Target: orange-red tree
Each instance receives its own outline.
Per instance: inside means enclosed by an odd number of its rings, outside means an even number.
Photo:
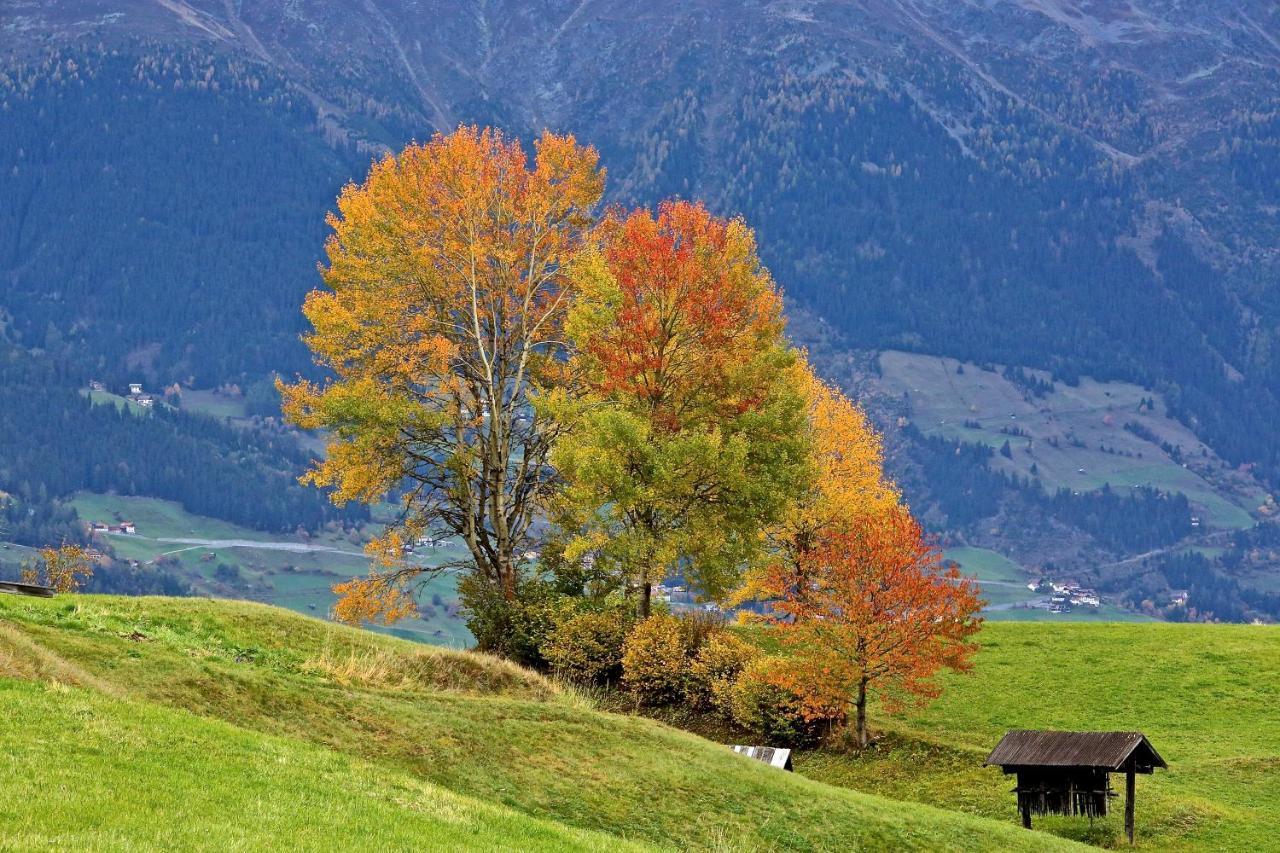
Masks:
[[[535,398],[562,383],[565,373],[564,323],[573,285],[565,271],[590,238],[604,177],[595,151],[570,137],[545,134],[536,142],[532,164],[518,142],[490,129],[463,128],[379,161],[363,184],[346,186],[329,221],[328,265],[321,269],[325,288],[310,293],[303,309],[314,330],[305,338],[317,362],[334,374],[324,385],[305,381],[282,387],[285,414],[303,428],[326,430],[327,455],[306,477],[307,482],[333,488],[333,500],[375,502],[404,484],[402,519],[370,548],[379,561],[368,578],[341,585],[338,615],[351,621],[393,620],[414,612],[412,588],[426,570],[400,561],[402,542],[423,535],[456,535],[466,544],[475,576],[508,599],[515,595],[522,553],[529,547],[531,525],[546,500],[552,479],[547,460],[558,428],[533,405]]]
[[[928,542],[920,525],[905,508],[897,507],[880,514],[861,517],[845,529],[825,535],[818,546],[799,556],[805,587],[796,586],[796,575],[783,561],[775,562],[761,582],[761,591],[774,600],[773,629],[791,654],[794,665],[786,675],[813,715],[827,714],[835,701],[854,706],[857,744],[868,745],[867,712],[868,696],[875,691],[890,711],[906,703],[935,697],[940,690],[934,677],[943,669],[966,671],[977,646],[972,640],[982,621],[976,615],[981,606],[976,583],[944,565],[940,552]]]
[[[558,407],[561,418],[572,427],[553,457],[566,482],[564,525],[574,536],[567,553],[592,551],[637,592],[640,615],[648,616],[652,585],[678,566],[709,595],[717,595],[737,581],[736,572],[760,545],[759,530],[774,522],[807,481],[803,401],[791,378],[795,357],[784,339],[781,297],[757,256],[753,233],[741,220],[716,218],[700,204],[667,202],[654,214],[642,209],[604,223],[602,253],[578,269],[578,292],[569,327],[583,393]]]

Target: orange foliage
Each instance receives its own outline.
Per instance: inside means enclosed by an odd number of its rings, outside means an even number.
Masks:
[[[354,578],[349,581],[335,585],[332,590],[340,597],[333,610],[333,617],[338,621],[353,625],[378,622],[389,625],[417,614],[418,610],[415,598],[404,585],[404,578],[397,573],[382,573],[374,572],[364,578]]]
[[[770,386],[756,371],[774,367],[758,357],[773,347],[783,327],[781,298],[768,273],[758,262],[753,234],[743,221],[716,218],[701,203],[663,202],[656,217],[644,209],[604,223],[605,260],[618,291],[610,325],[601,329],[583,346],[584,354],[600,367],[594,374],[599,392],[636,401],[649,408],[654,425],[672,431],[692,421],[712,421],[741,414],[762,403],[762,392]]]
[[[300,427],[326,430],[328,451],[304,481],[332,489],[335,502],[380,500],[390,489],[407,482],[400,535],[409,541],[421,535],[457,535],[469,549],[478,576],[510,596],[514,589],[520,554],[529,547],[529,530],[552,486],[546,462],[556,427],[537,414],[534,397],[564,382],[564,324],[574,285],[566,270],[590,240],[604,179],[595,151],[568,136],[542,135],[531,163],[520,143],[493,130],[463,127],[375,163],[365,183],[343,188],[326,246],[329,264],[321,270],[326,288],[309,293],[303,310],[314,331],[305,339],[317,362],[336,376],[324,385],[303,381],[281,387],[285,414]],[[368,598],[391,587],[374,583],[344,589],[363,598],[347,607],[353,613],[375,612],[380,619],[406,612],[398,598],[371,612]],[[390,537],[374,548],[384,565],[399,559],[398,539]]]
[[[761,579],[762,591],[775,600],[772,628],[792,655],[793,666],[788,672],[789,683],[813,714],[827,713],[833,696],[842,696],[856,707],[858,743],[867,745],[866,708],[869,687],[877,692],[891,711],[908,701],[934,698],[940,689],[932,677],[942,670],[966,671],[978,645],[970,640],[982,623],[976,615],[981,606],[976,581],[962,577],[956,568],[943,567],[941,553],[928,543],[918,522],[902,507],[859,519],[846,529],[825,535],[819,545],[798,558],[804,585],[796,584],[796,574],[780,563]]]

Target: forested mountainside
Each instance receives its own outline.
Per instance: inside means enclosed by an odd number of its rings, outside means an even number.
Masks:
[[[225,519],[247,527],[271,532],[316,529],[328,521],[359,523],[370,516],[363,504],[336,509],[318,491],[298,485],[296,477],[312,459],[291,434],[270,429],[233,428],[207,416],[187,413],[163,404],[139,412],[126,405],[99,404],[78,390],[75,374],[47,357],[32,357],[15,348],[0,346],[0,534],[0,538],[33,545],[82,540],[83,530],[72,511],[59,506],[59,500],[81,491],[157,497],[178,502],[191,512]]]
[[[316,279],[327,209],[344,181],[361,175],[377,153],[461,122],[493,123],[525,137],[547,126],[598,145],[618,201],[649,201],[670,193],[706,199],[718,212],[743,214],[758,231],[763,255],[789,296],[839,348],[908,350],[1045,370],[1064,382],[1084,375],[1148,386],[1230,466],[1247,465],[1272,487],[1280,481],[1280,9],[1264,0],[1219,5],[1157,0],[1009,0],[982,4],[933,0],[630,3],[619,0],[420,2],[409,0],[223,2],[219,0],[14,0],[0,14],[0,323],[9,341],[45,351],[106,382],[180,382],[203,387],[307,370],[297,305]]]

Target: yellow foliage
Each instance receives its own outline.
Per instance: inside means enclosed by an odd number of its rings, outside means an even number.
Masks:
[[[805,398],[813,480],[807,493],[790,507],[785,519],[767,532],[773,559],[780,559],[793,568],[804,554],[819,546],[824,536],[846,531],[861,519],[880,516],[901,505],[901,492],[883,470],[883,443],[880,435],[861,408],[840,391],[817,377],[807,359],[801,358],[794,367],[794,380]],[[734,599],[742,601],[760,596],[761,573],[757,571],[750,574]]]
[[[794,507],[780,533],[798,541],[832,527],[840,527],[857,518],[878,515],[898,505],[902,499],[898,488],[883,472],[883,440],[861,408],[840,391],[820,379],[805,359],[796,366],[797,380],[806,399],[813,460],[817,475],[811,494]]]
[[[22,583],[47,586],[60,593],[76,592],[93,574],[92,562],[85,550],[77,545],[65,545],[59,548],[43,548],[38,551],[39,556],[37,561],[23,565],[21,573]]]
[[[284,414],[300,427],[325,431],[328,451],[302,481],[331,489],[334,502],[375,502],[406,479],[403,534],[441,531],[459,536],[471,549],[479,575],[505,591],[513,590],[516,557],[526,546],[530,527],[547,495],[548,426],[531,414],[536,396],[564,380],[564,323],[574,284],[565,271],[588,245],[604,180],[596,152],[567,136],[544,133],[530,159],[519,142],[493,130],[465,127],[382,158],[363,183],[346,185],[328,222],[327,263],[321,270],[325,287],[308,295],[303,310],[313,329],[305,339],[318,364],[332,372],[332,382],[280,384]],[[370,613],[383,620],[408,610],[374,574],[367,585],[343,586],[356,598],[341,609],[358,621]],[[398,561],[393,539],[383,539],[376,550],[377,563],[384,568]]]
[[[689,649],[681,619],[669,614],[656,614],[636,624],[624,643],[622,660],[624,685],[635,694],[640,702],[647,705],[660,705],[680,699],[684,693],[689,661]]]

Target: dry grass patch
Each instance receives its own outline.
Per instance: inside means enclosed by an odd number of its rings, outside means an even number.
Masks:
[[[497,695],[547,703],[561,698],[563,691],[559,686],[539,675],[498,657],[477,653],[459,653],[430,649],[413,652],[387,648],[349,648],[339,650],[327,645],[301,665],[304,671],[322,674],[343,685],[402,691],[445,691],[467,694]]]

